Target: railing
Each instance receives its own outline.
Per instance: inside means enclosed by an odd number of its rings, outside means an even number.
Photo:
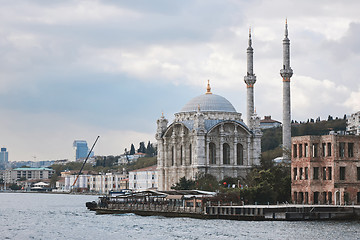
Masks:
[[[201,214],[204,212],[203,211],[202,207],[191,207],[177,206],[171,205],[164,203],[148,203],[150,202],[142,203],[127,203],[111,202],[111,201],[106,204],[108,205],[101,206],[99,207],[106,209],[112,210],[129,211],[134,211],[155,212],[161,212],[182,213],[196,213]]]

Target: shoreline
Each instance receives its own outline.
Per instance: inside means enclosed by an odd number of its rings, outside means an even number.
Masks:
[[[47,194],[55,194],[68,195],[66,194],[73,195],[87,195],[100,196],[104,196],[104,194],[96,193],[92,193],[74,192],[60,192],[42,191],[30,191],[12,190],[2,190],[1,192],[0,190],[0,194],[3,193],[31,193],[40,194],[38,193]]]

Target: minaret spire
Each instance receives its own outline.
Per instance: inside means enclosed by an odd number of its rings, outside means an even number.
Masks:
[[[254,85],[256,81],[256,77],[253,71],[253,52],[252,43],[251,32],[251,28],[249,28],[249,36],[247,52],[247,74],[244,78],[244,82],[246,83],[247,89],[247,124],[251,129],[251,117],[254,113]]]
[[[280,71],[280,74],[283,80],[283,134],[282,138],[283,144],[283,160],[291,160],[291,110],[290,87],[290,79],[293,75],[293,71],[290,66],[290,41],[288,37],[288,26],[286,18],[285,27],[285,36],[283,40],[283,67]]]

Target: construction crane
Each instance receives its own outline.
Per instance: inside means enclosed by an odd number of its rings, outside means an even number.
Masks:
[[[100,136],[97,136],[97,137],[93,145],[92,145],[91,149],[88,154],[85,160],[84,161],[82,166],[72,186],[73,187],[74,187],[84,167],[86,163],[86,162],[88,159],[92,151],[98,140]]]

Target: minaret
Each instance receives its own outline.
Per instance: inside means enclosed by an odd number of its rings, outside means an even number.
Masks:
[[[253,72],[253,52],[251,34],[251,29],[249,29],[249,36],[247,52],[247,74],[244,78],[244,82],[246,83],[247,87],[247,122],[246,122],[249,128],[253,128],[251,126],[251,117],[254,113],[254,85],[256,81],[256,77]]]
[[[293,74],[293,72],[290,66],[290,41],[288,38],[288,34],[287,21],[286,19],[285,30],[285,36],[283,40],[283,69],[280,70],[280,74],[283,79],[283,136],[282,140],[283,146],[283,160],[291,160],[291,109],[290,104],[291,106],[290,91],[290,79]]]

